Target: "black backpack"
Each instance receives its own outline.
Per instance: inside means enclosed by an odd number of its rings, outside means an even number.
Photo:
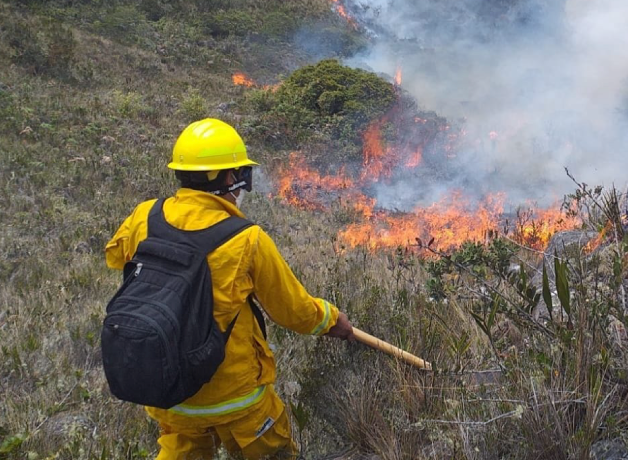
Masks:
[[[234,236],[252,225],[248,220],[232,216],[206,229],[195,231],[186,231],[175,228],[165,221],[162,209],[164,199],[160,199],[152,206],[148,219],[148,237],[139,244],[133,259],[125,264],[123,284],[108,304],[101,335],[103,367],[112,393],[119,399],[153,407],[170,408],[195,394],[215,373],[225,356],[225,346],[237,317],[232,320],[225,332],[221,332],[213,316],[213,291],[207,255]],[[259,310],[254,314],[258,319],[261,314]]]

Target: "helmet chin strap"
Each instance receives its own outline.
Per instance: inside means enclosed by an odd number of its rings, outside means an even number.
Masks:
[[[235,204],[238,209],[240,209],[242,203],[244,198],[244,193],[243,195],[242,189],[240,189],[240,193],[237,195],[233,192],[229,192],[234,199],[235,200]]]
[[[231,175],[233,179],[236,183],[235,183],[228,188],[229,192],[228,192],[234,199],[236,207],[239,209],[241,205],[243,198],[243,193],[241,188],[242,184],[243,183],[237,183],[238,181],[237,177],[235,175],[232,170]],[[239,190],[238,194],[234,193],[238,190]],[[237,187],[239,188],[233,188],[235,187],[233,186]]]

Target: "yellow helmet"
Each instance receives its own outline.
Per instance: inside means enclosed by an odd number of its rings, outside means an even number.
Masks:
[[[217,119],[206,118],[191,124],[182,131],[175,144],[173,151],[172,161],[168,164],[168,168],[181,171],[216,171],[255,165],[259,164],[248,158],[244,142],[235,129],[229,125]]]

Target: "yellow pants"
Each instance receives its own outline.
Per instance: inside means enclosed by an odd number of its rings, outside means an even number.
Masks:
[[[159,420],[161,432],[158,442],[162,448],[156,460],[199,460],[212,459],[221,445],[232,455],[238,455],[250,460],[266,458],[295,458],[296,448],[291,436],[290,422],[284,405],[271,386],[269,387],[262,401],[246,412],[246,416],[223,424],[214,424],[210,417],[189,417],[180,424],[165,423]]]

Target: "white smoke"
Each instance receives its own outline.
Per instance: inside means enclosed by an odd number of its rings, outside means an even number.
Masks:
[[[373,45],[363,54],[352,59],[349,64],[394,76],[397,66],[402,68],[402,88],[414,96],[422,109],[435,111],[451,120],[465,118],[466,137],[456,164],[459,169],[451,183],[430,185],[428,181],[411,186],[378,187],[378,203],[402,209],[413,206],[417,200],[431,200],[448,188],[461,187],[478,196],[486,192],[505,191],[512,204],[530,199],[546,205],[576,188],[565,173],[564,166],[579,180],[592,185],[625,185],[628,163],[626,119],[628,84],[628,0],[558,0],[540,3],[536,0],[512,0],[508,3],[486,0],[353,0],[348,6],[373,32]],[[407,191],[415,187],[433,188],[420,194]]]

